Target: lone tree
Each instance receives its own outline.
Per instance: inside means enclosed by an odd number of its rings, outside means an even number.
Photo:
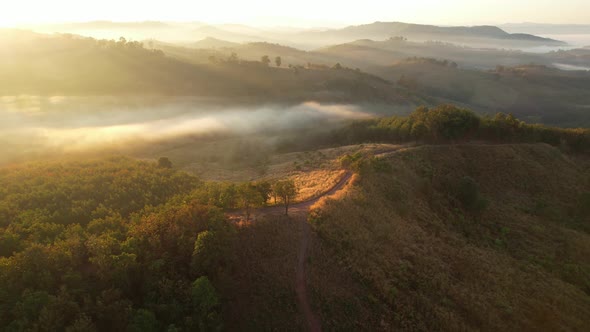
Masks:
[[[268,66],[269,65],[271,61],[268,55],[265,55],[261,57],[261,62],[266,66]]]
[[[280,56],[276,56],[278,57],[275,57],[275,63],[277,67],[281,67],[282,63],[282,58]]]
[[[246,221],[249,221],[250,216],[252,208],[258,207],[264,205],[265,199],[257,188],[257,187],[250,183],[242,183],[238,188],[239,201],[240,207],[244,209],[246,214]]]
[[[173,164],[172,163],[169,159],[170,158],[164,157],[160,157],[158,160],[158,167],[163,168],[168,168],[168,169],[172,168]]]
[[[290,203],[297,194],[298,190],[293,180],[287,180],[281,181],[276,182],[274,186],[274,191],[278,198],[279,196],[285,207],[285,215],[288,215],[288,209]]]

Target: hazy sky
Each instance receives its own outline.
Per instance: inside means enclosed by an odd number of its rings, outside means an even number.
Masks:
[[[407,0],[403,1],[373,0],[352,1],[332,0],[302,0],[292,1],[270,0],[210,0],[206,1],[190,0],[2,0],[0,4],[0,26],[7,26],[30,23],[101,20],[126,21],[158,20],[175,21],[201,21],[211,23],[239,23],[268,26],[277,25],[323,26],[366,23],[376,21],[400,21],[418,23],[449,24],[492,24],[530,22],[549,23],[571,23],[590,24],[590,0],[448,0],[444,1],[428,0]]]

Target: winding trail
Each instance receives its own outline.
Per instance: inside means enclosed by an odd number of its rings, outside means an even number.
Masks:
[[[319,201],[322,198],[331,196],[346,187],[352,177],[353,173],[349,171],[347,171],[336,184],[332,188],[321,195],[317,197],[306,200],[298,203],[292,204],[288,207],[289,216],[299,216],[301,215],[306,216],[309,211],[309,208]],[[285,210],[284,206],[280,205],[279,206],[275,206],[258,209],[254,212],[257,214],[270,215],[285,215]]]
[[[317,332],[321,331],[321,325],[319,319],[313,311],[309,300],[307,287],[306,272],[305,267],[308,255],[308,249],[311,238],[311,232],[310,225],[303,219],[303,234],[301,240],[298,256],[298,260],[296,276],[296,293],[300,308],[302,310],[310,332]]]
[[[310,208],[322,198],[331,196],[343,189],[349,184],[353,174],[351,171],[346,171],[340,180],[329,190],[318,197],[294,204],[289,206],[289,217],[302,223],[303,230],[299,248],[296,275],[296,282],[295,286],[298,303],[307,323],[309,331],[316,332],[321,331],[321,324],[319,319],[313,311],[311,306],[307,287],[306,272],[306,263],[308,256],[308,248],[311,241],[311,227],[307,221],[307,217]],[[271,207],[259,208],[252,212],[252,215],[272,215],[274,216],[285,215],[285,207],[280,205]],[[395,152],[407,146],[399,146],[394,148],[377,151],[372,154],[376,157]],[[240,218],[244,215],[238,211],[226,214],[231,218],[236,219]]]
[[[335,185],[329,190],[320,196],[305,201],[290,205],[288,210],[290,218],[301,223],[303,231],[299,247],[296,272],[295,288],[296,294],[300,309],[304,316],[308,326],[308,331],[317,332],[321,331],[321,326],[320,321],[313,311],[310,302],[307,288],[306,271],[306,264],[308,257],[308,250],[311,239],[311,227],[307,221],[307,215],[311,206],[312,206],[322,198],[331,196],[343,189],[348,185],[352,177],[352,172],[347,171]],[[270,207],[262,208],[253,211],[252,215],[261,215],[284,216],[285,212],[284,206],[274,206]],[[232,218],[241,218],[244,214],[237,212],[227,214]]]

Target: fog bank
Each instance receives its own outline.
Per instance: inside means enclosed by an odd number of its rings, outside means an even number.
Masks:
[[[88,151],[93,149],[120,148],[127,144],[149,144],[164,140],[170,141],[176,138],[218,135],[249,136],[277,136],[293,130],[324,130],[336,126],[346,120],[368,118],[372,113],[357,105],[325,105],[313,102],[308,102],[296,105],[234,106],[225,106],[193,98],[150,98],[74,97],[49,97],[19,96],[0,98],[0,115],[3,120],[0,124],[0,139],[3,155],[0,161],[6,161],[17,157],[21,158],[49,153]]]

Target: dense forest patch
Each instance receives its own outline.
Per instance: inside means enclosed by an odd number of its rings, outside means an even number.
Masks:
[[[8,331],[36,330],[59,331],[125,330],[134,331],[215,330],[222,327],[220,300],[211,280],[221,280],[228,244],[234,232],[219,209],[202,203],[189,195],[203,186],[196,178],[172,170],[165,165],[138,161],[120,157],[106,159],[61,163],[57,162],[28,164],[0,169],[0,218],[2,222],[0,228],[0,325]]]

